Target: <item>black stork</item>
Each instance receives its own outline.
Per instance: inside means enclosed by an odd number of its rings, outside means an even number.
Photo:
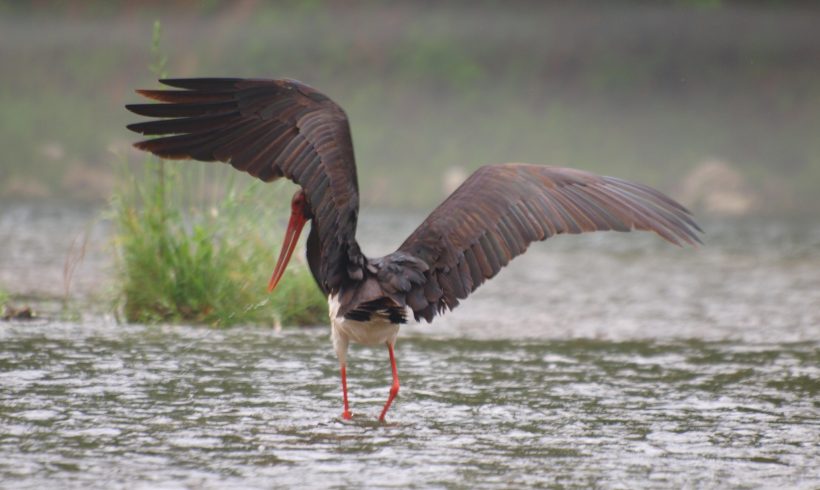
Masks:
[[[393,384],[379,418],[382,422],[400,388],[394,350],[399,327],[411,316],[431,322],[434,317],[452,308],[534,242],[558,235],[604,230],[649,230],[675,245],[701,243],[696,232],[702,232],[684,207],[655,189],[617,178],[601,176],[575,169],[519,163],[482,166],[428,216],[394,253],[378,258],[365,257],[355,237],[360,199],[349,122],[343,109],[324,94],[298,81],[286,79],[197,78],[159,80],[174,89],[136,91],[161,103],[127,105],[127,109],[139,115],[163,119],[131,124],[127,128],[144,135],[163,136],[135,143],[136,147],[164,158],[224,162],[268,183],[284,176],[300,186],[291,202],[291,216],[281,252],[268,287],[272,291],[280,280],[307,220],[312,222],[307,242],[307,262],[318,285],[328,298],[332,342],[339,360],[345,419],[350,419],[346,377],[346,352],[350,341],[369,345],[386,344],[390,359]]]

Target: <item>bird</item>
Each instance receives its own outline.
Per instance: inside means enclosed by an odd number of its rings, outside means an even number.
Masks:
[[[344,420],[351,420],[346,371],[349,343],[387,346],[393,382],[378,420],[383,422],[401,387],[394,350],[400,326],[410,320],[432,322],[433,318],[457,307],[459,303],[535,242],[558,235],[610,230],[625,232],[636,230],[651,231],[672,244],[699,246],[702,231],[686,208],[660,191],[642,184],[565,167],[520,163],[488,164],[477,169],[428,216],[393,253],[377,258],[366,257],[355,238],[359,208],[359,187],[349,122],[344,110],[324,93],[294,79],[198,78],[159,79],[166,88],[135,91],[154,102],[125,105],[130,112],[153,119],[128,125],[128,129],[150,137],[133,145],[163,158],[223,162],[267,183],[285,177],[300,186],[291,199],[291,213],[281,250],[268,286],[270,292],[278,286],[306,223],[311,223],[306,243],[307,263],[315,281],[328,300],[332,344],[339,362]]]

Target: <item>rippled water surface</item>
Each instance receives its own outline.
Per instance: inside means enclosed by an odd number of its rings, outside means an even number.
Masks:
[[[123,326],[96,314],[75,323],[46,318],[32,323],[0,322],[0,488],[178,488],[385,487],[512,488],[534,486],[581,488],[820,488],[820,228],[806,225],[718,223],[707,226],[707,246],[696,251],[671,248],[649,236],[612,234],[562,238],[536,246],[454,312],[433,324],[404,328],[397,349],[402,390],[384,425],[375,422],[390,386],[387,349],[352,347],[348,371],[354,421],[343,423],[337,361],[330,347],[327,327],[275,331],[249,327],[221,330],[192,327]],[[62,263],[71,232],[89,220],[81,211],[17,209],[0,213],[0,281],[37,292],[42,281],[59,290]],[[93,288],[105,282],[107,262],[100,248],[90,247],[73,283],[78,294],[96,294]],[[385,214],[363,222],[363,237],[387,228],[404,237],[418,218]],[[397,244],[375,239],[365,249],[378,254]],[[91,236],[105,238],[105,226],[97,225]],[[15,226],[23,215],[29,227]]]
[[[323,330],[296,331],[280,334],[258,329],[211,331],[195,328],[116,327],[53,324],[3,327],[0,469],[5,484],[43,488],[56,482],[95,487],[180,486],[219,488],[228,485],[256,487],[293,486],[514,486],[546,483],[582,487],[598,484],[617,487],[741,486],[812,487],[818,484],[818,351],[812,343],[746,345],[727,342],[620,342],[585,340],[429,340],[417,337],[402,340],[397,350],[403,381],[402,392],[385,426],[374,422],[390,386],[386,353],[379,349],[355,349],[349,374],[354,422],[342,423],[336,363]]]

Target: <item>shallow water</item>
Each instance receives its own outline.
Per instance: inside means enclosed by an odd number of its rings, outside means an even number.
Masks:
[[[730,487],[813,488],[818,484],[818,383],[820,360],[816,343],[762,344],[687,341],[509,340],[448,340],[414,337],[402,339],[397,349],[403,384],[401,393],[384,426],[374,422],[390,386],[386,352],[381,349],[354,348],[349,374],[354,421],[342,423],[337,368],[324,330],[275,332],[250,328],[216,331],[197,328],[129,327],[52,324],[3,326],[0,385],[0,470],[5,486],[43,488],[58,483],[77,487],[220,488],[227,486],[259,487],[502,487],[549,484],[577,487]]]
[[[433,324],[404,328],[396,351],[403,388],[384,425],[374,422],[389,391],[390,377],[386,349],[352,347],[349,370],[353,422],[340,421],[341,403],[337,366],[325,327],[274,331],[253,327],[220,330],[192,327],[121,326],[104,316],[87,315],[80,323],[45,319],[30,323],[0,323],[0,486],[7,488],[169,488],[394,487],[505,488],[530,486],[632,488],[818,488],[820,478],[820,227],[792,223],[707,223],[707,246],[695,251],[670,247],[650,236],[607,234],[562,238],[535,246],[456,310]],[[0,213],[0,281],[14,276],[21,290],[58,286],[68,236],[93,218],[86,211],[21,209]],[[374,255],[396,246],[383,236],[405,236],[419,220],[417,216],[364,214],[361,236],[374,238],[364,248]],[[96,294],[109,266],[94,240],[72,286],[81,293]],[[92,236],[106,237],[105,223],[92,227]]]

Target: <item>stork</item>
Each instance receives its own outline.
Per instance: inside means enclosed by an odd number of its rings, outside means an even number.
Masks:
[[[392,253],[376,259],[363,255],[356,238],[359,192],[351,134],[345,111],[326,95],[296,80],[284,79],[194,78],[159,80],[173,89],[136,91],[160,103],[126,105],[129,111],[156,119],[129,125],[131,131],[158,137],[134,143],[136,147],[164,158],[223,162],[266,182],[285,177],[300,186],[291,200],[291,214],[283,245],[268,287],[271,292],[280,281],[306,222],[311,222],[306,248],[308,265],[319,287],[328,298],[332,343],[339,361],[343,399],[342,419],[350,419],[346,372],[348,343],[387,346],[393,382],[378,420],[383,421],[400,388],[394,349],[400,326],[410,319],[429,321],[451,309],[533,243],[556,235],[608,230],[626,232],[634,230],[651,231],[675,245],[697,245],[700,229],[687,209],[661,192],[641,184],[569,168],[519,163],[485,165],[474,172]]]

